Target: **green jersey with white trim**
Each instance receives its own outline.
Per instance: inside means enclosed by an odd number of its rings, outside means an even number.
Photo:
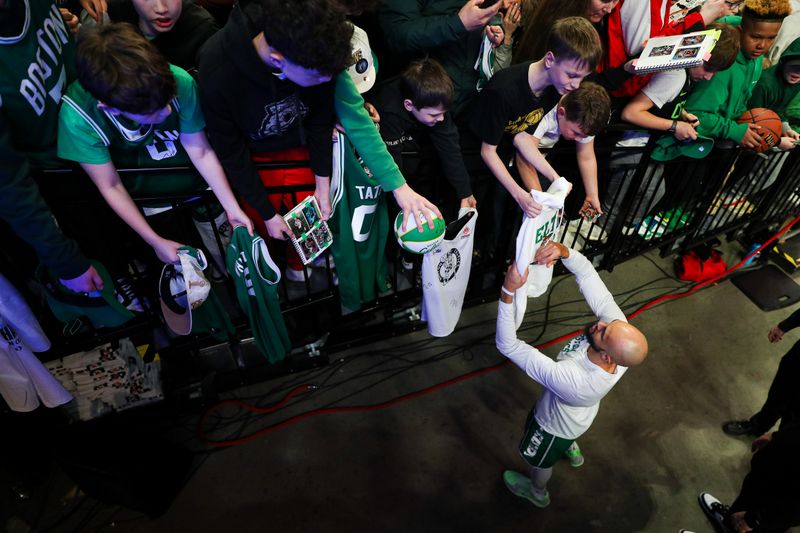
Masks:
[[[187,72],[179,67],[169,65],[177,83],[177,95],[169,103],[172,111],[163,122],[154,125],[133,123],[127,119],[97,107],[98,101],[77,81],[71,84],[63,98],[63,104],[59,115],[58,152],[59,157],[81,163],[100,164],[112,161],[117,168],[137,168],[192,165],[179,139],[181,133],[194,133],[204,130],[205,123],[200,107],[195,82]],[[168,177],[138,174],[126,174],[121,177],[130,194],[177,194],[204,187],[203,182],[194,172],[177,172]]]
[[[244,226],[237,226],[233,231],[231,241],[226,253],[226,269],[233,279],[239,304],[248,316],[256,345],[271,364],[283,360],[292,347],[280,307],[277,291],[277,285],[281,277],[280,271],[271,258],[264,240],[260,236],[251,237]]]
[[[374,300],[378,293],[389,290],[387,265],[384,251],[389,230],[389,223],[385,195],[379,182],[363,164],[346,136],[339,133],[334,144],[334,160],[331,189],[333,196],[334,212],[328,223],[333,236],[332,252],[339,275],[339,292],[342,306],[350,310],[359,310],[362,302]]]
[[[58,106],[69,82],[75,78],[74,55],[74,44],[58,9],[52,0],[11,0],[3,16],[4,23],[0,33],[0,111],[11,128],[11,146],[36,166],[53,166],[58,164],[55,160],[58,117]]]

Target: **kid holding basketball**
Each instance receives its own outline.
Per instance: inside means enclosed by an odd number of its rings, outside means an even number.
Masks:
[[[739,16],[724,17],[721,21],[740,27],[740,50],[733,65],[726,70],[719,72],[710,80],[698,82],[687,101],[686,110],[698,118],[697,134],[721,140],[726,139],[749,149],[757,149],[761,144],[758,125],[750,124],[740,124],[735,121],[747,110],[750,98],[762,72],[762,56],[769,50],[781,27],[783,19],[791,13],[790,0],[746,0]]]

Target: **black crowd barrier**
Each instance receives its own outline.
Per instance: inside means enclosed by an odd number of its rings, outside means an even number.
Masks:
[[[54,343],[53,358],[129,336],[157,346],[174,391],[192,382],[211,383],[216,390],[279,375],[309,365],[325,364],[328,354],[359,344],[404,333],[424,326],[419,319],[421,292],[420,260],[404,265],[391,231],[386,249],[392,290],[349,314],[339,306],[336,277],[349,275],[326,268],[315,269],[301,282],[282,280],[278,289],[281,306],[295,350],[284,362],[271,366],[255,351],[246,317],[237,309],[233,284],[221,271],[225,261],[211,273],[216,289],[238,330],[231,342],[221,344],[208,335],[177,337],[168,333],[161,316],[157,288],[161,266],[153,252],[112,213],[90,182],[78,169],[46,172],[37,179],[64,232],[77,240],[88,255],[106,263],[116,278],[122,276],[141,298],[145,313],[117,330],[87,330],[68,336],[49,313],[35,285],[30,294],[40,297],[40,315]],[[576,215],[583,198],[573,150],[555,148],[550,156],[575,186],[560,229],[560,241],[581,251],[601,269],[611,270],[618,264],[657,247],[664,254],[686,250],[719,235],[752,235],[800,212],[800,150],[757,154],[733,148],[716,148],[705,159],[680,158],[660,164],[649,157],[657,137],[653,135],[645,146],[597,148],[603,216],[591,224]],[[522,213],[490,176],[478,201],[479,217],[471,278],[464,308],[495,298],[506,266],[513,256],[516,233]],[[190,196],[135,197],[139,205],[168,202],[175,208],[150,220],[156,231],[169,238],[206,248],[211,264],[215,256],[224,258],[223,244],[213,224],[215,200],[210,192],[202,191]],[[147,172],[154,178],[193,170],[189,168],[123,169],[120,174]],[[283,269],[285,246],[273,243],[270,251]],[[289,167],[304,163],[260,163],[261,168]],[[287,187],[279,192],[297,195],[302,187]],[[203,239],[196,228],[204,226],[213,230]],[[5,259],[4,271],[15,267]]]

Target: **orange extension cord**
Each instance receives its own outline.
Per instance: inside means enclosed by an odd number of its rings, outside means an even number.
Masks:
[[[204,430],[205,422],[210,415],[227,406],[235,405],[253,413],[272,413],[284,407],[296,395],[314,390],[315,386],[308,384],[297,386],[289,392],[277,403],[269,407],[260,408],[239,400],[233,399],[221,401],[208,409],[199,420],[197,430],[199,438],[209,446],[216,448],[223,448],[238,445],[306,419],[326,414],[347,413],[362,413],[376,411],[388,408],[400,403],[420,397],[450,386],[500,369],[511,362],[507,359],[498,364],[466,373],[437,384],[405,394],[387,401],[375,404],[320,408],[299,414],[240,438],[225,440],[214,440],[207,437]],[[681,293],[662,296],[646,303],[630,314],[627,318],[632,319],[647,310],[665,301],[686,297],[707,286],[716,283],[738,269],[757,254],[770,245],[788,231],[800,220],[799,215],[758,248],[750,253],[738,263],[725,271],[710,279],[693,285],[689,290]],[[581,333],[583,330],[577,330],[536,346],[539,350],[567,340]]]

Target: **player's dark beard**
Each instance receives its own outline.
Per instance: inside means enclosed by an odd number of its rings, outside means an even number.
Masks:
[[[598,322],[594,322],[589,324],[584,327],[584,334],[591,348],[598,352],[602,351],[597,345],[594,340],[591,330]]]

